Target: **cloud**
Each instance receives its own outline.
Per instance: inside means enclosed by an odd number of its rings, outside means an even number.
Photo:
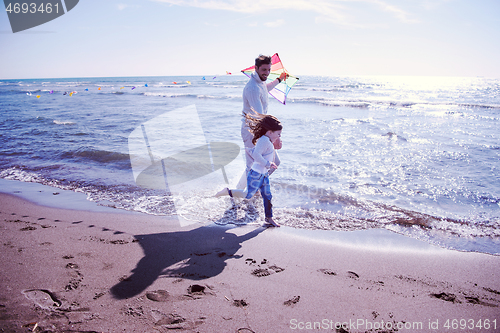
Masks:
[[[154,1],[167,3],[174,5],[200,8],[216,10],[223,10],[244,13],[261,13],[276,10],[291,10],[312,12],[317,14],[316,22],[326,21],[343,26],[356,28],[363,27],[363,24],[356,23],[356,10],[351,5],[360,4],[374,4],[383,11],[390,13],[397,19],[404,23],[413,23],[418,22],[410,17],[412,16],[402,9],[389,3],[385,0],[256,0],[252,1],[244,0],[152,0]]]
[[[371,2],[377,5],[384,11],[391,13],[399,20],[404,23],[418,23],[418,20],[411,18],[411,15],[405,11],[397,7],[380,0],[368,0]]]
[[[422,7],[427,10],[434,10],[438,8],[444,4],[449,2],[456,1],[454,0],[423,0],[421,4]]]
[[[278,19],[278,20],[271,22],[264,23],[265,26],[273,28],[278,27],[284,24],[285,22],[286,21],[282,19]]]
[[[122,11],[123,10],[130,8],[139,8],[142,6],[138,5],[132,5],[120,3],[120,4],[117,5],[118,10]]]

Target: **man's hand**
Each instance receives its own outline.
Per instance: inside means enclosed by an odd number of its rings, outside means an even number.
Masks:
[[[281,82],[282,81],[287,80],[285,79],[289,76],[288,75],[286,72],[282,72],[279,78]]]

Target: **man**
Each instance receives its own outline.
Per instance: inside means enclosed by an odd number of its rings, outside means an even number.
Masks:
[[[259,57],[255,59],[255,72],[253,72],[250,79],[243,90],[243,114],[255,112],[262,114],[267,114],[268,110],[269,96],[268,92],[278,85],[282,80],[286,79],[287,75],[284,71],[280,76],[280,77],[271,82],[266,84],[266,82],[271,70],[271,57],[269,56],[260,55]],[[241,133],[246,152],[246,171],[248,172],[252,166],[253,160],[248,150],[254,147],[252,142],[253,134],[249,132],[249,128],[246,124],[244,117],[243,120]],[[275,144],[276,149],[281,149],[281,141],[279,140]],[[279,163],[279,158],[277,160],[277,166]],[[244,177],[246,182],[246,174]]]

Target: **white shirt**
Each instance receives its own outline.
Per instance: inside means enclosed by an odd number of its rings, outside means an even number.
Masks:
[[[250,150],[250,152],[254,160],[251,169],[259,173],[264,174],[268,172],[271,165],[271,163],[274,159],[276,153],[273,145],[271,141],[268,137],[264,135],[257,140],[255,147]]]
[[[260,114],[267,114],[268,110],[269,98],[268,92],[278,85],[280,81],[276,80],[266,84],[266,82],[261,80],[257,72],[253,72],[243,91],[243,113],[245,114],[252,111],[252,108],[256,112]],[[245,120],[243,117],[243,124],[245,124]]]

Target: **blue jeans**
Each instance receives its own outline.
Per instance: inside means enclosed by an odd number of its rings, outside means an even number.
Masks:
[[[252,198],[255,193],[260,190],[264,203],[265,215],[267,217],[273,217],[272,210],[272,205],[271,201],[272,197],[270,187],[269,178],[267,174],[262,174],[257,172],[253,170],[250,170],[247,176],[247,194],[246,199]]]

